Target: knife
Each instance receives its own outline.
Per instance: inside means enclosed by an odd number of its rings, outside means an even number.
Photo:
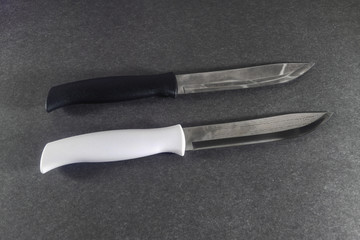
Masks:
[[[153,96],[162,96],[175,98],[178,94],[184,94],[205,92],[229,90],[258,87],[283,83],[288,82],[302,75],[312,67],[315,63],[280,63],[274,64],[220,71],[186,74],[176,75],[173,73],[168,73],[156,75],[140,76],[116,76],[101,78],[90,79],[67,83],[53,87],[49,91],[45,107],[48,112],[69,105],[85,103],[99,103],[120,101],[143,98]]]
[[[183,156],[186,151],[225,147],[261,143],[296,137],[312,131],[329,118],[332,113],[326,112],[309,112],[305,113],[295,113],[257,119],[226,123],[183,128],[179,125],[162,128],[150,129],[115,130],[92,133],[71,137],[48,143],[45,147],[42,154],[40,162],[40,169],[41,173],[45,173],[53,169],[64,165],[83,162],[108,162],[133,159],[166,152],[173,153]]]

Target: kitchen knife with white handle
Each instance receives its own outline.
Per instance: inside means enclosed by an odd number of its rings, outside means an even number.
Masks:
[[[284,83],[288,82],[302,75],[312,67],[315,63],[278,63],[237,69],[218,71],[176,75],[173,73],[168,73],[156,75],[140,76],[116,76],[84,80],[62,84],[51,88],[48,95],[45,107],[48,112],[68,105],[88,103],[100,103],[121,101],[155,96],[174,97],[180,94],[198,93],[205,92],[231,90],[265,86]]]
[[[186,151],[242,145],[261,143],[296,137],[312,131],[332,115],[328,112],[309,112],[307,113],[295,113],[257,119],[226,123],[183,128],[179,125],[162,128],[150,129],[116,130],[107,131],[92,133],[71,137],[48,143],[45,147],[42,154],[40,164],[40,172],[45,173],[53,169],[64,165],[83,162],[108,162],[133,159],[166,152],[173,153],[183,156]]]

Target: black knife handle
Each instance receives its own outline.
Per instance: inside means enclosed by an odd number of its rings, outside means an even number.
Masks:
[[[48,94],[46,105],[47,112],[50,112],[58,108],[69,105],[85,103],[100,103],[121,101],[148,97],[153,96],[162,96],[175,98],[177,93],[177,85],[176,78],[174,73],[165,73],[165,74],[142,76],[117,76],[84,80],[59,85],[51,88]]]

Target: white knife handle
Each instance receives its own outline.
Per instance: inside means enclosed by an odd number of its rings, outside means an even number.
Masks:
[[[125,160],[148,156],[160,153],[170,152],[183,156],[185,152],[185,139],[183,130],[180,125],[170,126],[170,127],[150,129],[116,130],[92,133],[71,137],[48,143],[45,147],[42,154],[40,164],[40,169],[41,173],[45,173],[55,168],[68,164],[84,162],[107,162]]]

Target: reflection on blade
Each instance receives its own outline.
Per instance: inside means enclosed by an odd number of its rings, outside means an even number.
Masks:
[[[229,90],[258,87],[288,82],[302,75],[310,69],[315,63],[280,63],[278,64],[274,64],[236,69],[210,72],[176,75],[178,86],[178,94],[184,94],[202,92]]]
[[[195,127],[184,128],[184,130],[186,141],[186,150],[195,150],[222,147],[251,144],[274,141],[289,138],[296,137],[309,132],[313,130],[322,123],[326,121],[332,114],[328,112],[312,112],[308,113],[299,113],[289,114],[272,117],[243,121],[229,123],[208,125]]]

